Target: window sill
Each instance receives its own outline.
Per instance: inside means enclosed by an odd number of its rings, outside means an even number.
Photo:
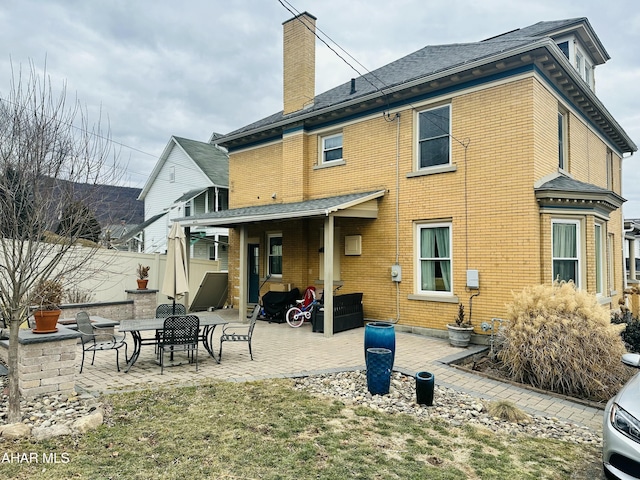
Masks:
[[[612,302],[612,298],[607,296],[605,296],[599,295],[601,296],[597,296],[597,300],[600,305],[604,305],[611,304]]]
[[[346,165],[346,164],[345,160],[336,160],[331,162],[321,163],[313,166],[314,171],[315,170],[319,169],[328,168],[341,165]]]
[[[430,167],[416,171],[410,172],[406,174],[406,178],[418,177],[435,174],[454,172],[457,170],[457,165],[448,164],[446,165],[442,165],[438,166]]]
[[[423,294],[419,295],[415,294],[411,294],[406,297],[410,300],[422,301],[426,301],[446,303],[459,303],[459,298],[454,295],[428,295]]]

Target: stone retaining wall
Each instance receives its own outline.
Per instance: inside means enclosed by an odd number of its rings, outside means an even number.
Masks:
[[[44,335],[34,333],[26,329],[20,329],[19,338],[20,347],[18,353],[19,389],[22,398],[34,398],[46,394],[71,394],[75,388],[76,360],[76,344],[79,333],[61,326],[58,332]],[[0,348],[0,358],[7,363],[8,351],[8,341],[4,340],[0,342],[5,348]]]
[[[75,389],[75,376],[79,370],[79,361],[76,357],[77,343],[80,335],[77,331],[59,325],[58,332],[46,334],[36,334],[26,327],[19,330],[19,351],[18,355],[19,389],[22,398],[29,399],[48,394],[72,394]],[[62,318],[74,318],[78,311],[85,311],[91,315],[116,320],[155,318],[156,296],[158,290],[127,290],[127,301],[66,305],[62,306]],[[8,359],[8,340],[0,340],[0,358],[6,363]]]
[[[134,300],[124,300],[126,301],[78,304],[69,304],[61,306],[62,313],[60,318],[74,318],[79,311],[85,311],[91,316],[98,316],[117,321],[134,318]]]

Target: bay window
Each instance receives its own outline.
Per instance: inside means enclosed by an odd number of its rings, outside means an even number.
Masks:
[[[565,220],[552,221],[552,260],[553,276],[552,280],[573,281],[576,286],[580,286],[580,225],[579,221]]]

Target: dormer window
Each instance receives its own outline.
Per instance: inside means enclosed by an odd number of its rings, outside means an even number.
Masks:
[[[569,36],[565,36],[557,42],[557,45],[568,59],[580,76],[587,84],[591,90],[594,90],[594,61],[587,50],[576,36],[573,35]]]

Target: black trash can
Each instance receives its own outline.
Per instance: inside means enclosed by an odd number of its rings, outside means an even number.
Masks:
[[[429,372],[423,371],[416,373],[416,393],[417,403],[422,405],[433,406],[434,386],[434,375]]]

